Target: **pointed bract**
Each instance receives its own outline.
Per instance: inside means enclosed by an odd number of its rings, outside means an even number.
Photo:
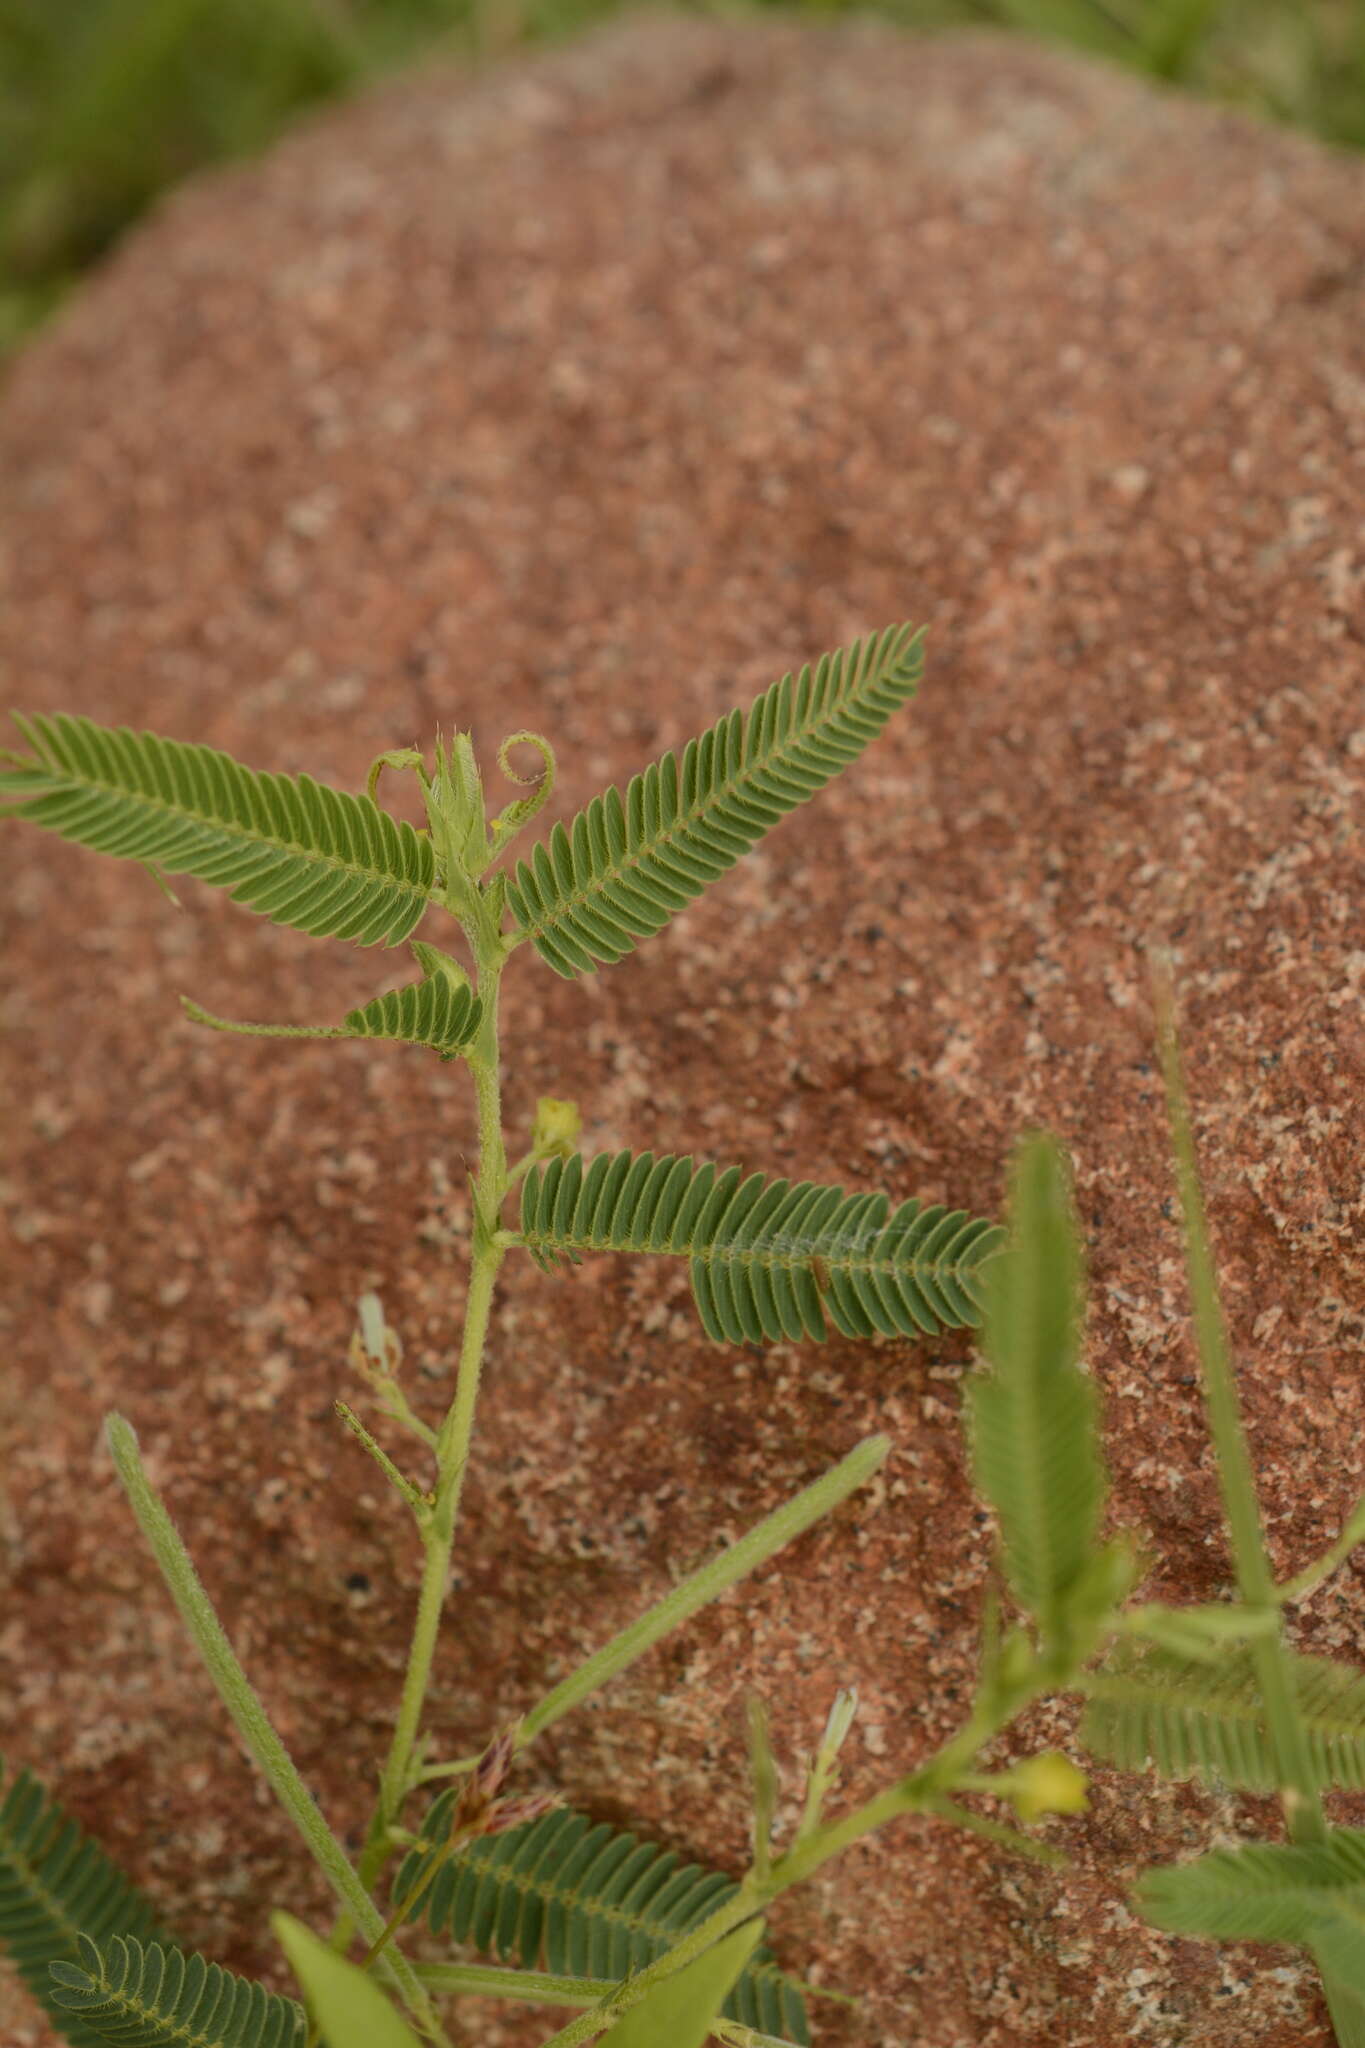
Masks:
[[[985,1352],[991,1368],[969,1382],[967,1410],[975,1483],[998,1515],[1005,1572],[1019,1606],[1035,1618],[1044,1642],[1071,1648],[1067,1596],[1074,1589],[1086,1610],[1085,1625],[1094,1628],[1086,1575],[1095,1547],[1106,1482],[1098,1447],[1096,1390],[1078,1364],[1082,1306],[1080,1256],[1064,1159],[1053,1140],[1037,1136],[1020,1147],[1013,1173],[1008,1244],[991,1268],[986,1288]]]

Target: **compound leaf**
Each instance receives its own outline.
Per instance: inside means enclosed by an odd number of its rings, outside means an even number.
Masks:
[[[433,1048],[445,1059],[452,1059],[477,1036],[482,1016],[482,1003],[469,986],[453,979],[438,951],[414,940],[412,948],[427,971],[422,980],[388,992],[349,1012],[339,1026],[295,1026],[250,1024],[222,1018],[182,996],[182,1005],[193,1021],[239,1035],[292,1038],[365,1038],[389,1040]]]
[[[1134,1890],[1135,1903],[1146,1919],[1168,1932],[1199,1937],[1302,1943],[1316,1940],[1324,1918],[1342,1928],[1365,1913],[1365,1830],[1341,1828],[1331,1830],[1324,1843],[1307,1846],[1255,1845],[1214,1851],[1183,1865],[1158,1867],[1145,1873]]]
[[[521,1242],[543,1268],[590,1250],[669,1254],[688,1257],[694,1298],[706,1332],[715,1341],[738,1343],[826,1336],[825,1312],[844,1336],[858,1338],[928,1334],[977,1322],[985,1264],[998,1248],[1004,1232],[984,1220],[911,1199],[892,1209],[887,1195],[751,1175],[682,1157],[624,1151],[587,1160],[580,1154],[549,1161],[529,1175],[522,1188]]]
[[[51,1968],[53,2003],[82,2018],[96,2041],[117,2043],[124,2048],[266,2048],[293,2048],[302,2043],[305,2023],[302,2009],[256,1983],[236,1976],[200,1956],[123,1936],[98,1944],[82,1934],[79,1964],[54,1963]]]
[[[1098,1448],[1096,1386],[1079,1368],[1082,1291],[1081,1262],[1063,1154],[1053,1140],[1039,1135],[1020,1146],[1012,1176],[1010,1237],[1004,1253],[992,1263],[986,1293],[983,1347],[991,1369],[968,1384],[967,1409],[975,1481],[1000,1520],[1004,1569],[1020,1606],[1035,1617],[1046,1641],[1068,1633],[1067,1594],[1082,1582],[1095,1545],[1106,1480]]]
[[[120,1934],[149,1939],[159,1933],[157,1913],[149,1901],[26,1770],[12,1781],[0,1810],[0,1942],[30,1989],[74,2048],[87,2048],[104,2039],[55,2004],[48,1966],[75,1961],[82,1932],[103,1941]]]
[[[519,927],[553,968],[566,979],[618,960],[659,929],[739,859],[769,829],[855,759],[899,705],[915,694],[922,669],[922,636],[898,625],[854,643],[775,683],[744,713],[734,710],[685,747],[680,765],[671,751],[631,780],[624,797],[613,786],[518,863],[507,900]]]
[[[425,1915],[432,1929],[526,1969],[543,1968],[558,1975],[618,1981],[652,1962],[737,1892],[739,1886],[722,1874],[681,1862],[677,1855],[562,1807],[515,1831],[474,1839],[445,1863],[419,1898],[432,1858],[442,1855],[457,1793],[450,1789],[436,1801],[422,1826],[422,1846],[410,1852],[398,1873],[393,1899],[416,1898],[408,1920]],[[724,2004],[724,2015],[763,2032],[806,2043],[810,2038],[803,1998],[763,1946],[750,1957]]]
[[[1151,1761],[1169,1778],[1199,1777],[1262,1792],[1279,1789],[1274,1754],[1250,1648],[1231,1646],[1217,1662],[1122,1640],[1086,1682],[1088,1701],[1081,1738],[1098,1755],[1121,1767],[1140,1769]],[[1365,1671],[1324,1659],[1294,1654],[1286,1658],[1315,1781],[1323,1788],[1365,1789]]]
[[[86,847],[200,879],[276,922],[316,936],[346,937],[361,945],[395,944],[409,936],[432,897],[436,864],[429,840],[379,809],[370,797],[338,792],[311,779],[253,771],[217,750],[67,715],[14,717],[33,756],[0,758],[0,808]]]

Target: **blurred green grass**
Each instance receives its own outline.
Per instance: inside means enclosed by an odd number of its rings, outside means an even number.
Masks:
[[[486,55],[568,34],[629,0],[0,0],[0,351],[13,344],[164,189],[203,165],[257,150],[301,111],[429,50]],[[862,5],[915,29],[992,23],[1060,42],[1192,90],[1242,104],[1342,145],[1365,149],[1365,0],[739,0],[754,11],[774,7],[823,19]],[[734,0],[700,0],[700,5],[734,11]]]

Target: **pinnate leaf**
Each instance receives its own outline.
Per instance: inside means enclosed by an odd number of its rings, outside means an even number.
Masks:
[[[1160,1867],[1143,1874],[1133,1896],[1144,1917],[1165,1931],[1197,1937],[1307,1943],[1329,1928],[1338,1960],[1346,1964],[1354,1948],[1357,1967],[1365,1951],[1365,1829],[1331,1829],[1325,1842],[1308,1846],[1257,1845],[1213,1851],[1186,1864]]]
[[[44,2005],[67,2040],[79,2048],[103,2039],[54,1998],[49,1966],[76,1963],[82,1933],[106,1941],[118,1933],[150,1940],[159,1932],[154,1906],[26,1770],[13,1778],[0,1809],[0,1946],[14,1963],[31,1992]]]
[[[475,1838],[445,1862],[424,1891],[432,1857],[442,1858],[457,1797],[452,1789],[435,1801],[422,1826],[423,1847],[409,1852],[395,1881],[394,1900],[415,1899],[408,1919],[424,1916],[433,1930],[527,1969],[542,1967],[557,1975],[618,1981],[652,1963],[736,1893],[738,1886],[723,1874],[682,1862],[676,1854],[563,1808],[508,1833]],[[753,2028],[804,2043],[811,2037],[799,1988],[782,1974],[765,1947],[750,1954],[724,2003],[727,2016]]]
[[[457,981],[448,970],[452,965],[435,949],[415,940],[412,947],[426,971],[422,980],[385,993],[350,1011],[339,1026],[301,1026],[254,1024],[225,1019],[182,996],[182,1006],[193,1021],[221,1031],[241,1035],[294,1039],[363,1038],[387,1040],[432,1048],[448,1061],[470,1044],[477,1035],[482,1017],[482,1004],[466,982]]]
[[[0,812],[10,812],[83,846],[202,880],[278,923],[317,936],[345,937],[361,945],[397,944],[412,932],[433,894],[436,864],[429,840],[379,809],[370,797],[338,792],[311,779],[253,771],[218,750],[70,716],[15,716],[32,755],[0,757]]]
[[[858,1338],[928,1334],[977,1321],[985,1268],[1004,1234],[988,1221],[910,1199],[893,1208],[887,1195],[791,1181],[668,1155],[622,1152],[585,1157],[554,1158],[528,1176],[523,1188],[521,1232],[525,1247],[543,1268],[590,1250],[669,1254],[688,1257],[694,1297],[705,1331],[715,1342],[750,1343],[826,1336],[826,1313],[842,1335]]]
[[[618,960],[665,924],[744,854],[765,832],[852,762],[917,688],[922,668],[922,641],[908,626],[894,626],[835,652],[775,683],[744,714],[735,709],[686,746],[680,763],[670,751],[632,780],[624,796],[612,786],[517,865],[507,898],[518,924],[550,965],[567,979]]]
[[[90,2031],[86,2038],[124,2048],[302,2048],[305,2022],[299,2006],[198,1956],[121,1936],[99,1944],[82,1935],[78,1964],[54,1963],[51,1967],[53,2003],[67,2013],[79,2017]]]
[[[1246,1645],[1231,1645],[1216,1661],[1124,1640],[1086,1680],[1088,1701],[1081,1738],[1094,1753],[1124,1768],[1141,1768],[1151,1761],[1169,1778],[1201,1777],[1256,1791],[1277,1790],[1278,1775],[1251,1651]],[[1318,1786],[1365,1790],[1365,1671],[1321,1658],[1292,1654],[1286,1659],[1312,1771]]]

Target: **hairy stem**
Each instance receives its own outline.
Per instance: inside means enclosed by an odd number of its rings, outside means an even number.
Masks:
[[[491,919],[470,928],[483,1008],[479,1035],[469,1059],[476,1086],[479,1153],[473,1184],[473,1246],[463,1331],[453,1399],[436,1438],[437,1476],[433,1513],[422,1533],[425,1560],[397,1720],[381,1776],[379,1796],[360,1863],[360,1877],[371,1888],[392,1851],[388,1834],[412,1785],[413,1758],[430,1679],[448,1585],[458,1511],[474,1423],[483,1356],[496,1278],[506,1249],[498,1241],[498,1217],[508,1184],[500,1101],[498,1013],[499,980],[506,951]]]

